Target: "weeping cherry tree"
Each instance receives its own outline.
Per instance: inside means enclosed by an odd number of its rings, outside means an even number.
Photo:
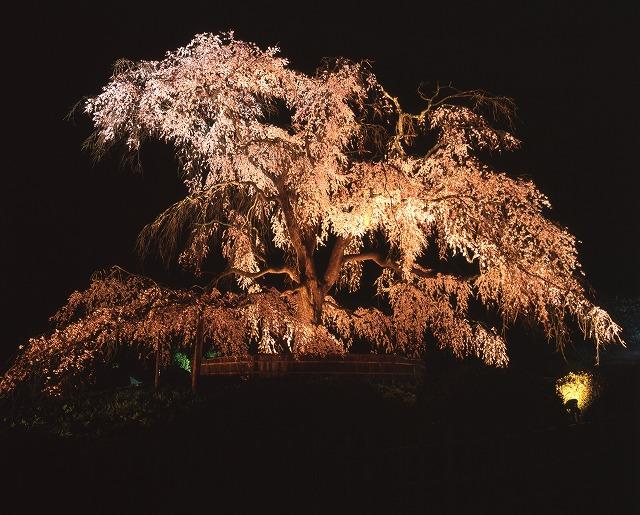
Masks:
[[[439,87],[429,94],[419,91],[424,107],[419,113],[404,112],[398,99],[383,88],[367,64],[340,59],[326,62],[313,76],[293,70],[275,47],[263,49],[228,35],[203,34],[157,61],[119,61],[103,91],[82,105],[96,127],[89,144],[98,157],[116,144],[135,154],[146,139],[157,139],[175,148],[187,194],[141,231],[138,244],[142,253],[155,252],[200,275],[213,272],[206,267],[213,253],[221,253],[227,264],[204,289],[174,290],[117,269],[95,274],[87,291],[75,292],[53,319],[56,327],[50,334],[30,340],[0,383],[0,392],[10,392],[21,384],[36,381],[47,394],[56,394],[90,380],[96,364],[109,360],[122,345],[134,346],[143,358],[158,350],[166,366],[172,345],[192,346],[200,320],[207,340],[222,355],[240,355],[252,352],[325,355],[346,353],[354,341],[367,342],[372,352],[420,356],[429,340],[461,357],[472,355],[495,367],[508,365],[505,330],[519,319],[536,323],[561,348],[575,325],[599,347],[620,340],[621,330],[602,309],[592,303],[577,257],[575,237],[545,216],[550,201],[528,180],[510,177],[487,164],[492,154],[516,149],[520,142],[507,130],[514,106],[509,98]],[[359,292],[366,286],[375,298],[347,308],[342,299],[368,299]]]

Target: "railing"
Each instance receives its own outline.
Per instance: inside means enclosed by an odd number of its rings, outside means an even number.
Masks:
[[[262,355],[218,358],[201,360],[200,364],[195,366],[191,370],[199,369],[199,376],[205,376],[252,375],[266,377],[289,375],[359,375],[389,377],[408,377],[417,379],[422,375],[424,366],[423,361],[388,355],[356,354],[316,357],[303,356],[295,358],[291,356],[273,355]]]
[[[197,328],[195,344],[191,362],[192,390],[197,391],[200,376],[243,376],[276,377],[287,375],[322,376],[356,376],[380,379],[399,379],[421,381],[425,373],[424,361],[390,355],[362,354],[331,355],[322,357],[279,355],[234,356],[203,359],[203,330],[201,322]],[[159,348],[156,352],[155,375],[155,387],[158,388],[160,383],[160,355]]]
[[[334,355],[321,357],[273,355],[234,356],[203,359],[203,342],[202,331],[198,330],[191,363],[192,377],[192,391],[197,392],[200,376],[243,376],[276,377],[287,375],[322,376],[364,376],[377,379],[384,378],[420,381],[424,374],[424,362],[420,360],[388,355],[359,354]]]

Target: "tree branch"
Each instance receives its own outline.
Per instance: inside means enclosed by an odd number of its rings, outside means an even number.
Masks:
[[[279,198],[282,211],[289,234],[297,259],[297,265],[300,273],[304,275],[305,279],[317,281],[316,269],[313,260],[313,256],[307,248],[303,232],[297,222],[293,207],[290,202],[289,193],[281,182],[276,182],[276,186],[279,192]]]
[[[343,259],[343,263],[352,262],[372,261],[381,267],[389,269],[399,273],[402,271],[401,266],[397,263],[387,258],[376,252],[363,252],[365,253],[346,255]],[[415,263],[410,271],[416,276],[424,278],[433,278],[439,275],[444,276],[452,276],[460,279],[471,280],[478,276],[478,274],[471,274],[467,276],[460,274],[449,274],[438,272],[432,269],[425,268]]]
[[[278,195],[269,195],[253,181],[245,180],[241,181],[237,180],[235,181],[224,181],[205,188],[197,193],[198,196],[207,194],[211,192],[233,186],[240,187],[251,187],[256,190],[257,195],[266,203],[275,202],[279,201]]]
[[[270,274],[278,275],[281,274],[287,274],[294,282],[299,283],[300,280],[296,272],[288,267],[281,267],[279,268],[270,268],[255,272],[249,272],[234,268],[230,268],[218,276],[211,284],[215,286],[222,278],[232,275],[239,275],[246,278],[255,279]]]
[[[388,268],[400,272],[400,266],[396,263],[384,257],[380,254],[376,252],[363,252],[365,253],[345,255],[343,258],[343,263],[351,262],[372,261],[379,265],[379,266],[383,268]]]
[[[335,283],[339,277],[339,273],[343,263],[344,255],[344,251],[350,239],[349,237],[346,238],[338,236],[331,253],[329,260],[324,276],[323,285],[324,293],[328,292]]]

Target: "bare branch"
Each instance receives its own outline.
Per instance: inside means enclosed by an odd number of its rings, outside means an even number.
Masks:
[[[400,265],[376,252],[364,252],[364,253],[348,255],[344,256],[343,262],[351,262],[372,261],[382,268],[390,269],[398,273],[401,273],[402,269]],[[438,274],[432,270],[414,265],[411,270],[414,274],[425,278],[434,277]]]
[[[279,268],[270,268],[256,272],[248,272],[235,268],[231,268],[227,270],[211,282],[213,286],[217,285],[219,281],[225,277],[232,275],[237,275],[251,279],[256,279],[271,274],[275,275],[286,274],[296,283],[300,282],[298,275],[294,270],[288,267],[283,267]]]

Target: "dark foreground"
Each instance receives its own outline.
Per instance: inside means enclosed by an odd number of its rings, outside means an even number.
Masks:
[[[179,381],[165,387],[158,398],[143,385],[48,408],[60,412],[56,423],[33,424],[28,430],[3,428],[0,513],[186,513],[202,506],[207,513],[281,512],[312,513],[576,514],[593,513],[640,513],[638,458],[640,373],[636,365],[602,367],[599,373],[605,387],[580,424],[570,423],[553,391],[553,378],[529,375],[516,370],[497,371],[461,364],[439,375],[429,373],[422,387],[327,379],[232,380],[209,382],[196,400]],[[92,406],[96,409],[90,416],[73,413]]]

